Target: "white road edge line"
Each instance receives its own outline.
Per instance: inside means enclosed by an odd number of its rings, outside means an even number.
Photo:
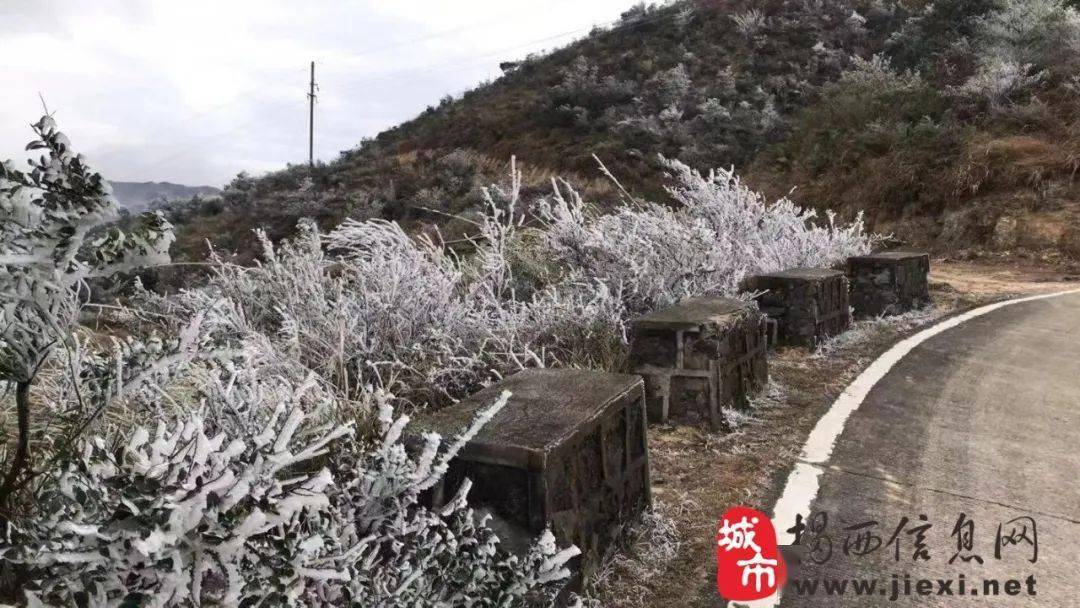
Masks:
[[[788,478],[783,491],[773,509],[772,518],[779,545],[790,545],[794,540],[793,534],[786,532],[789,524],[795,521],[796,514],[808,514],[811,504],[816,497],[824,464],[828,461],[849,417],[857,410],[873,387],[905,356],[918,345],[934,336],[970,320],[1010,305],[1080,293],[1080,288],[1058,292],[1022,297],[986,305],[944,320],[897,343],[877,359],[846,387],[816,424],[803,447],[802,454]],[[748,605],[757,608],[775,607],[780,601],[780,593]]]

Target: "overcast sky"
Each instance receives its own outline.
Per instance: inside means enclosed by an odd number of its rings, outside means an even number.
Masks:
[[[634,0],[362,0],[349,2],[258,0],[98,0],[78,3],[61,0],[0,0],[0,159],[25,157],[23,147],[32,135],[27,125],[41,115],[40,91],[62,129],[107,179],[125,181],[169,181],[194,185],[223,185],[240,171],[262,172],[307,159],[307,87],[310,61],[315,60],[319,99],[316,108],[316,157],[329,161],[364,138],[412,117],[450,92],[456,96],[483,80],[499,76],[498,62],[522,58],[529,52],[561,46],[586,34],[592,25],[611,22]]]

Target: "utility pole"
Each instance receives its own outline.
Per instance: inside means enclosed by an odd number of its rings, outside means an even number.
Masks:
[[[311,61],[310,68],[309,103],[309,166],[313,167],[314,162],[313,157],[313,139],[314,117],[314,105],[316,97],[315,90],[315,62]]]

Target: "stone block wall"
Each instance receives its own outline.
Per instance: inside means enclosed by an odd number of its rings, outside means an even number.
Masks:
[[[848,258],[846,271],[850,282],[851,303],[857,318],[865,318],[898,314],[925,306],[930,302],[928,281],[929,265],[929,254],[920,252],[892,251]]]
[[[429,502],[436,507],[452,497],[465,478],[471,479],[470,506],[493,514],[492,525],[508,549],[521,551],[549,525],[561,546],[575,544],[583,554],[574,560],[575,584],[593,572],[613,541],[651,505],[643,383],[639,376],[566,369],[524,370],[453,406],[417,419],[418,427],[451,436],[466,427],[477,411],[491,404],[505,389],[512,392],[509,402],[453,460],[446,476],[433,491]]]
[[[715,430],[725,429],[722,408],[745,408],[751,395],[764,387],[768,377],[765,317],[750,303],[724,298],[695,298],[636,319],[632,323],[631,368],[644,376],[649,420],[655,422],[707,423]]]
[[[777,323],[777,344],[813,348],[824,339],[839,334],[848,328],[851,320],[849,302],[848,281],[843,272],[824,268],[801,268],[749,277],[742,285],[743,290],[762,293],[756,298],[761,310]]]

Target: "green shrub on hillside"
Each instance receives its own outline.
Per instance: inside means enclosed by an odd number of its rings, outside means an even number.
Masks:
[[[854,58],[852,68],[823,89],[821,101],[803,114],[784,148],[788,156],[812,174],[854,166],[861,158],[877,156],[904,147],[935,145],[940,124],[948,109],[948,100],[917,73],[910,71],[897,72],[885,56],[876,55],[868,60]]]

